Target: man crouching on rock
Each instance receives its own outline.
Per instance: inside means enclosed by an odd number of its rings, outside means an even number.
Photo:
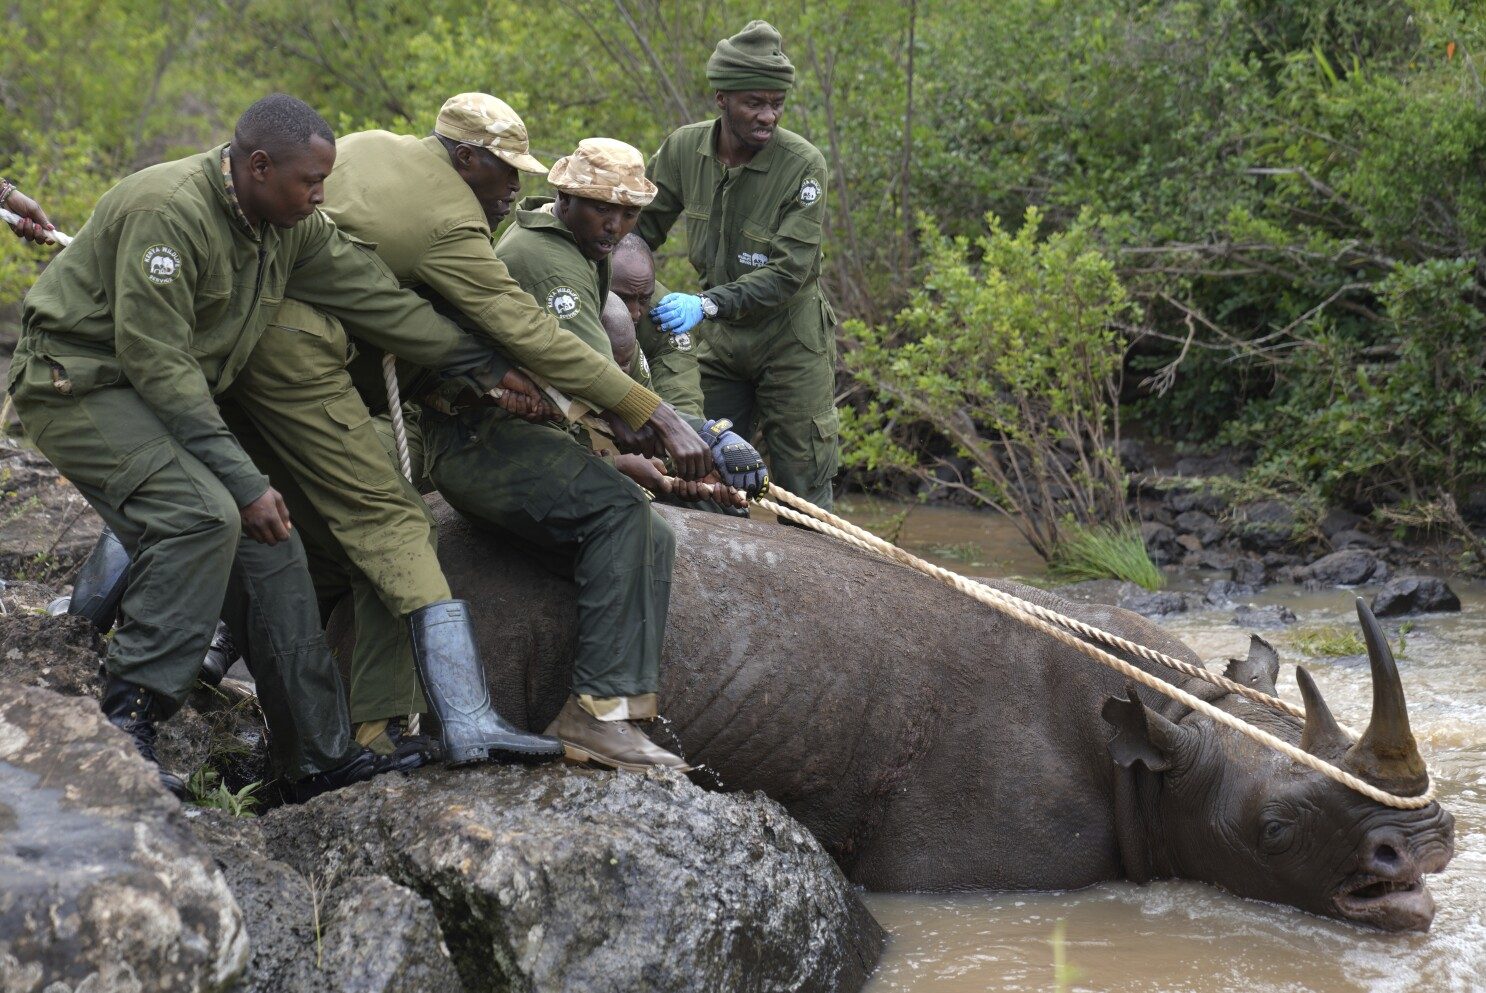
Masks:
[[[338,674],[323,637],[302,547],[281,498],[225,426],[213,397],[230,385],[286,291],[358,327],[366,313],[448,337],[450,363],[482,364],[489,354],[389,278],[370,253],[351,242],[317,211],[335,156],[334,136],[325,121],[302,101],[277,93],[247,108],[229,144],[129,176],[106,194],[74,242],[50,264],[25,299],[22,330],[8,385],[29,436],[107,523],[133,557],[120,623],[108,648],[102,710],[154,764],[155,723],[173,715],[191,689],[225,601],[226,619],[249,662],[271,737],[271,755],[292,801],[395,770],[422,764],[422,755],[379,756],[354,744]],[[181,778],[161,770],[162,784],[182,796]]]

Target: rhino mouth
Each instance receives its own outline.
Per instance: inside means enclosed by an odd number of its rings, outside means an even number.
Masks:
[[[1351,878],[1340,887],[1333,898],[1339,916],[1352,922],[1387,931],[1427,931],[1431,925],[1435,910],[1434,900],[1420,873],[1390,877],[1367,873],[1361,873]]]

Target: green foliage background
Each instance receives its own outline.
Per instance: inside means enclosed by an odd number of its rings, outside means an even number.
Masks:
[[[898,311],[933,306],[934,294],[915,298],[928,248],[920,230],[981,238],[988,213],[1014,231],[1029,206],[1040,208],[1045,238],[1078,225],[1108,261],[1129,303],[1109,325],[1125,363],[1125,421],[1147,434],[1188,443],[1239,442],[1255,449],[1259,476],[1362,502],[1424,500],[1486,484],[1482,245],[1486,243],[1486,4],[1473,0],[964,0],[919,3],[561,0],[544,6],[478,0],[52,0],[1,7],[8,38],[0,50],[0,168],[41,199],[62,228],[77,229],[96,196],[127,171],[223,140],[238,110],[273,88],[305,97],[344,130],[375,126],[423,134],[447,94],[475,88],[501,94],[527,117],[538,153],[552,159],[592,133],[622,138],[649,152],[672,127],[711,113],[702,65],[714,41],[756,16],[776,23],[800,72],[784,121],[826,150],[832,174],[825,283],[839,309],[867,329],[866,345],[892,350],[920,333]],[[0,309],[6,324],[45,254],[0,238]],[[936,444],[933,435],[900,420],[873,444]],[[842,381],[857,409],[881,399],[870,374]],[[692,282],[672,245],[664,271],[676,287]],[[1165,393],[1139,383],[1164,368]]]

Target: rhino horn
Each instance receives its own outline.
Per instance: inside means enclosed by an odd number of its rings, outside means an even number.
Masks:
[[[1272,646],[1256,634],[1252,634],[1247,659],[1230,659],[1224,675],[1233,681],[1271,695],[1275,694],[1279,668],[1279,656]]]
[[[1393,654],[1381,627],[1363,600],[1358,597],[1356,607],[1368,651],[1372,675],[1373,699],[1371,718],[1364,734],[1346,753],[1342,765],[1375,786],[1399,795],[1418,795],[1428,788],[1428,775],[1410,728],[1401,681]]]
[[[1299,747],[1308,753],[1332,761],[1343,755],[1352,743],[1336,722],[1313,679],[1304,667],[1296,666],[1296,677],[1305,707],[1305,723]]]

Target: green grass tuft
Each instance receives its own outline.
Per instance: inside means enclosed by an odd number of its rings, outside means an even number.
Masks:
[[[1064,536],[1055,550],[1050,565],[1051,572],[1062,579],[1070,581],[1101,579],[1115,579],[1133,582],[1148,590],[1157,590],[1165,586],[1165,577],[1148,555],[1138,530],[1132,527],[1115,528],[1070,526],[1064,530]]]
[[[1335,625],[1295,631],[1291,636],[1291,641],[1296,650],[1309,657],[1341,657],[1366,654],[1365,643],[1359,631],[1354,628],[1340,625]]]
[[[198,807],[222,810],[234,817],[248,817],[254,815],[260,803],[257,793],[263,786],[263,782],[252,782],[235,793],[220,781],[219,773],[204,765],[187,780],[188,802]]]

